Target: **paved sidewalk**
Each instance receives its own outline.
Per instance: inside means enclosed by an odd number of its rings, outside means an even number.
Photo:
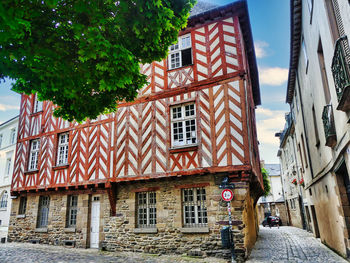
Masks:
[[[226,263],[226,260],[214,258],[196,258],[184,257],[180,255],[160,255],[162,256],[139,253],[119,252],[103,252],[93,249],[84,249],[68,248],[56,246],[32,244],[26,243],[7,243],[5,244],[0,244],[0,263],[173,263]]]
[[[314,238],[312,234],[298,228],[286,226],[278,228],[276,227],[271,228],[261,226],[258,239],[247,263],[273,262],[276,263],[284,262],[293,263],[305,262],[316,263],[344,263],[348,262],[321,243],[318,239]]]

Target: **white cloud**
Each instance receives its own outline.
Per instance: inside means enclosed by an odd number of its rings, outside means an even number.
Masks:
[[[264,108],[257,108],[257,129],[258,139],[261,144],[268,144],[272,145],[276,147],[276,154],[278,149],[279,143],[279,138],[275,137],[275,133],[280,131],[284,128],[285,122],[285,113],[282,111],[277,111]]]
[[[265,47],[266,49],[269,45],[269,44],[263,41],[256,41],[254,45],[255,47],[255,53],[257,58],[262,58],[267,56],[267,53]]]
[[[288,70],[287,68],[273,67],[271,68],[259,68],[259,74],[260,84],[264,84],[268,85],[277,86],[284,84],[287,81],[288,77]]]
[[[21,108],[17,105],[12,105],[0,104],[0,111],[14,110],[18,110]]]

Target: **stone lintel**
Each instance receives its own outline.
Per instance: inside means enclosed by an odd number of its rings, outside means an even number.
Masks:
[[[65,228],[64,231],[66,233],[75,233],[76,232],[76,228],[74,227],[70,227],[72,228]]]
[[[139,234],[143,234],[141,233],[148,234],[156,234],[158,233],[158,229],[156,228],[135,228],[134,231],[134,233]]]
[[[188,227],[184,228],[182,228],[179,230],[183,233],[209,233],[209,227]]]
[[[27,216],[24,214],[19,214],[21,215],[17,215],[16,218],[25,218]]]
[[[43,233],[47,233],[48,232],[48,228],[36,228],[34,232]]]

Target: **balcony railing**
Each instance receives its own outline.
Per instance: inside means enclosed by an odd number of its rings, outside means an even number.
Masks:
[[[337,94],[339,103],[337,109],[337,110],[341,110],[346,112],[350,110],[350,53],[347,36],[343,36],[336,41],[335,49],[332,64],[332,72],[335,84]]]
[[[332,105],[326,105],[323,110],[322,118],[324,127],[326,142],[325,146],[333,147],[335,146],[337,141],[335,128],[333,112]]]

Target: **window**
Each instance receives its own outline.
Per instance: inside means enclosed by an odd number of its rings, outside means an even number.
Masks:
[[[172,140],[172,146],[181,146],[195,144],[197,143],[196,126],[196,120],[195,103],[186,104],[175,106],[171,108]]]
[[[63,133],[59,135],[58,142],[58,148],[57,161],[57,165],[63,165],[68,164],[68,156],[69,138],[69,133]]]
[[[39,201],[39,206],[38,215],[37,226],[38,228],[42,228],[47,227],[48,223],[49,205],[50,201],[50,197],[48,196],[40,196]]]
[[[298,143],[298,148],[300,159],[300,161],[302,165],[302,171],[304,174],[305,169],[304,171],[304,163],[302,154],[301,149],[300,143]]]
[[[189,34],[184,36],[180,37],[177,43],[170,46],[169,48],[169,52],[168,61],[169,69],[173,69],[186,66],[192,64],[192,56],[191,39],[191,35]]]
[[[138,193],[137,194],[137,226],[140,228],[148,228],[155,227],[156,225],[156,193],[154,192],[140,192]]]
[[[308,70],[308,66],[309,62],[306,48],[304,39],[302,36],[302,48],[304,56],[305,62],[306,72],[306,74]]]
[[[2,146],[2,142],[3,136],[4,135],[0,134],[0,149]]]
[[[77,216],[77,212],[78,196],[76,195],[70,195],[68,196],[67,209],[67,222],[66,224],[68,228],[77,226],[76,225]]]
[[[36,170],[38,166],[38,160],[40,145],[40,140],[38,139],[31,141],[30,151],[29,160],[29,165],[28,170],[33,171],[31,170]]]
[[[19,209],[18,214],[20,215],[24,215],[26,213],[27,197],[23,196],[21,196],[20,199]]]
[[[183,205],[183,217],[184,227],[203,227],[207,226],[207,216],[206,199],[206,195],[205,188],[188,188],[186,189],[182,189]]]
[[[313,105],[312,110],[313,119],[314,129],[316,143],[316,147],[318,147],[320,145],[320,141],[319,136],[317,122],[316,115],[314,106]]]
[[[306,154],[306,150],[304,140],[303,134],[301,134],[302,147],[303,151],[304,158],[305,162],[305,166],[306,168],[308,167],[308,163]]]
[[[317,52],[318,54],[319,65],[321,73],[321,77],[322,81],[326,104],[330,104],[331,100],[331,97],[329,88],[327,75],[326,70],[325,60],[324,59],[323,48],[322,43],[320,38],[319,40]]]
[[[10,144],[14,144],[16,141],[16,129],[14,128],[15,129],[11,129],[10,140]]]
[[[334,5],[332,0],[325,0],[325,2],[328,18],[329,25],[331,34],[334,42],[340,37],[340,35],[337,22]]]
[[[35,94],[34,101],[33,113],[35,113],[39,112],[43,110],[43,102],[38,100],[37,95],[38,94]]]
[[[5,176],[9,176],[11,167],[11,158],[8,158],[6,162],[6,167]]]
[[[8,195],[7,191],[4,191],[1,197],[0,202],[0,208],[7,208],[7,203]]]

